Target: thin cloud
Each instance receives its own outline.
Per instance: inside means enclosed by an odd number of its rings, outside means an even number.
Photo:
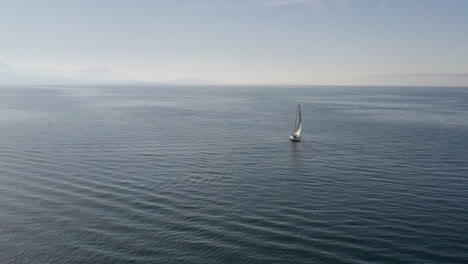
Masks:
[[[351,8],[350,1],[351,0],[263,0],[264,4],[268,6],[280,6],[301,5],[305,5],[321,9],[326,8],[338,8],[347,9]]]
[[[201,1],[194,1],[187,4],[187,7],[192,8],[198,9],[217,8],[227,7],[227,3],[225,1],[221,0],[203,0],[205,1],[199,0]]]
[[[266,5],[271,6],[285,6],[289,5],[306,4],[310,4],[315,2],[317,3],[321,1],[311,0],[270,0],[266,2]]]
[[[203,8],[201,9],[210,8],[249,8],[272,7],[280,7],[297,5],[301,5],[311,7],[316,9],[333,8],[350,9],[350,0],[239,0],[235,1],[217,0],[198,0],[196,1],[192,1],[188,3],[187,7],[192,8]]]
[[[335,1],[331,1],[335,7],[345,9],[351,9],[351,4],[350,0],[333,0]]]
[[[381,9],[382,15],[386,15],[385,14],[387,7],[387,0],[382,0],[381,3]]]

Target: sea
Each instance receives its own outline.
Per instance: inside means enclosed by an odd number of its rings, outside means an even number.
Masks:
[[[468,263],[468,88],[442,87],[240,86],[98,85],[38,86],[0,86],[0,262],[4,264],[17,263],[292,263],[425,263]],[[294,124],[298,103],[302,109],[302,141],[296,143],[289,140]]]

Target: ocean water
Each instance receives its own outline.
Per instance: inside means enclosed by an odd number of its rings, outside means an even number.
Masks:
[[[352,87],[246,87],[54,86],[2,86],[0,92],[0,263],[343,263],[468,263],[468,88]],[[295,144],[289,141],[298,102],[303,108],[303,141]]]

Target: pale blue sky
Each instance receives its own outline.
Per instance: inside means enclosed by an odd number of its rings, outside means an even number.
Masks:
[[[180,78],[196,78],[225,83],[353,84],[357,78],[371,75],[434,73],[468,73],[468,0],[182,0],[18,0],[12,1],[0,0],[0,61],[19,67],[46,67],[68,70],[84,68],[106,67],[129,78],[141,80],[156,81]]]

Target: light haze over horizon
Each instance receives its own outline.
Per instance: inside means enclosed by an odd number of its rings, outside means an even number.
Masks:
[[[468,0],[231,0],[139,0],[106,0],[98,1],[86,0],[64,1],[56,0],[30,1],[0,1],[0,64],[0,82],[14,76],[71,76],[78,79],[89,75],[116,80],[163,82],[171,80],[203,83],[207,81],[226,84],[251,84],[406,85],[468,86]]]

